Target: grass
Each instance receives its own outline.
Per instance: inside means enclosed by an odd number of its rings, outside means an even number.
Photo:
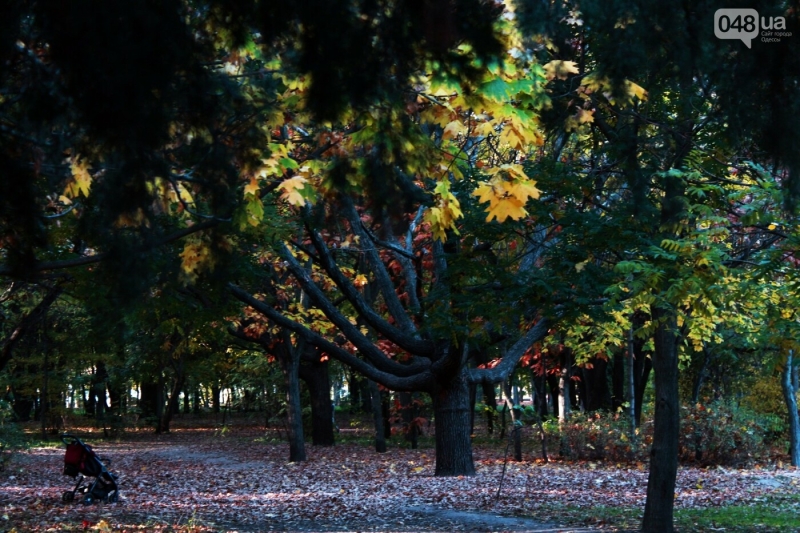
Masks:
[[[727,532],[743,533],[752,531],[781,533],[800,532],[800,495],[794,494],[782,494],[771,496],[751,505],[742,505],[703,509],[681,509],[676,512],[676,525],[687,531],[719,531],[723,529]]]
[[[726,533],[781,533],[800,532],[800,494],[775,494],[749,505],[737,505],[700,509],[676,509],[675,514],[675,527],[678,532],[707,533],[724,531]],[[622,530],[637,531],[641,525],[643,508],[597,506],[592,508],[585,508],[568,506],[560,507],[551,506],[543,510],[550,518],[577,526],[600,526]]]

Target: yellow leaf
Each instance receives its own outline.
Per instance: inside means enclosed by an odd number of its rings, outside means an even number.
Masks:
[[[257,179],[251,176],[249,184],[245,186],[244,191],[244,195],[251,194],[256,195],[260,189]]]
[[[497,197],[491,184],[486,183],[479,186],[472,194],[479,197],[479,202],[483,203],[492,201]]]
[[[517,180],[514,182],[510,183],[507,190],[522,202],[525,203],[529,198],[538,199],[540,196],[540,191],[535,186],[534,182],[529,180]]]
[[[527,212],[524,208],[522,203],[516,197],[506,197],[498,200],[494,206],[491,206],[487,209],[488,215],[485,221],[489,222],[495,218],[502,223],[508,218],[515,220],[519,220],[526,216]]]
[[[565,123],[565,129],[568,131],[573,131],[577,130],[580,125],[588,123],[592,123],[594,120],[593,114],[593,110],[586,110],[582,108],[579,108],[575,115],[568,117]]]
[[[543,65],[546,74],[546,78],[550,80],[557,78],[562,80],[567,78],[569,74],[578,74],[579,71],[576,63],[572,61],[554,60]]]
[[[81,160],[80,156],[70,157],[70,166],[72,177],[65,188],[64,195],[70,197],[74,198],[82,194],[83,196],[88,197],[92,182],[92,178],[89,172],[89,165],[87,161]]]
[[[446,125],[444,130],[442,138],[447,139],[456,138],[458,135],[467,133],[468,129],[460,120],[455,120]]]
[[[303,177],[299,175],[286,180],[279,185],[278,189],[282,190],[281,198],[283,199],[292,205],[299,206],[305,205],[306,200],[299,191],[304,190],[307,180]]]
[[[626,85],[628,94],[633,98],[634,97],[638,98],[644,102],[647,98],[647,91],[636,83],[630,81],[626,81]]]

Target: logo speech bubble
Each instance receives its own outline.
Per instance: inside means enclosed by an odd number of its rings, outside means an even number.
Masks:
[[[714,19],[714,28],[715,36],[720,39],[739,39],[749,48],[751,48],[752,40],[758,36],[759,30],[759,17],[758,12],[754,9],[720,9],[715,12]]]

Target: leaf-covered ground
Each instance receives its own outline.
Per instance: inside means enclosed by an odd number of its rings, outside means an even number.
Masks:
[[[212,430],[184,429],[162,436],[129,432],[118,440],[102,441],[100,435],[82,434],[107,461],[107,468],[118,475],[122,501],[112,504],[61,503],[61,492],[70,488],[71,479],[62,474],[64,447],[38,447],[18,454],[0,475],[0,530],[35,531],[110,530],[254,531],[578,531],[554,526],[561,519],[554,510],[565,506],[591,509],[595,506],[632,507],[644,505],[647,473],[643,465],[612,465],[552,462],[548,465],[529,457],[522,463],[509,462],[498,499],[498,488],[503,470],[505,447],[475,449],[477,476],[462,478],[433,478],[434,458],[432,449],[391,449],[387,454],[376,454],[367,446],[347,443],[330,448],[308,447],[308,462],[287,464],[287,445],[267,442],[261,429],[240,427],[222,435]],[[744,470],[680,468],[676,496],[676,508],[698,508],[759,501],[774,493],[797,492],[800,487],[800,471],[781,469]]]

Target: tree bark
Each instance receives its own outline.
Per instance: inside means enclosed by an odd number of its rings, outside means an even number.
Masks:
[[[398,395],[401,413],[401,417],[403,422],[404,438],[409,444],[412,449],[417,449],[418,445],[418,437],[419,429],[416,424],[417,410],[414,404],[412,392],[399,392]],[[472,423],[474,410],[470,408],[470,433],[472,429]],[[470,406],[473,405],[470,397]]]
[[[800,466],[800,416],[798,412],[797,391],[793,378],[793,354],[790,350],[782,376],[782,389],[788,412],[789,422],[790,446],[789,451],[790,453],[791,465],[795,467]]]
[[[507,408],[511,414],[512,428],[512,432],[511,436],[514,444],[514,460],[518,462],[522,462],[521,426],[522,428],[521,417],[521,410],[519,400],[519,394],[515,387],[512,395],[512,387],[509,380],[503,383],[503,390],[505,399],[505,403]]]
[[[679,400],[678,395],[677,318],[675,309],[652,308],[652,319],[659,322],[654,337],[654,349],[655,393],[656,398],[653,443],[650,455],[650,470],[648,479],[647,496],[642,528],[643,533],[673,533],[673,516],[674,496],[678,462]]]
[[[532,390],[535,392],[534,400],[534,404],[540,420],[547,418],[549,414],[548,407],[546,388],[547,385],[545,376],[541,376],[532,370],[531,377]]]
[[[382,408],[381,393],[377,384],[373,380],[368,380],[368,390],[370,394],[375,434],[375,449],[377,453],[383,453],[387,451],[384,423]]]
[[[471,476],[475,474],[470,437],[469,394],[469,387],[465,370],[462,368],[460,372],[449,381],[437,384],[431,394],[433,403],[435,422],[436,465],[435,476]]]
[[[582,376],[584,385],[583,389],[586,394],[584,406],[586,411],[595,411],[603,409],[607,409],[611,407],[611,394],[609,390],[607,373],[608,365],[608,360],[596,356],[591,362],[593,367],[589,368],[582,368]]]
[[[212,396],[211,394],[212,406],[212,412],[216,414],[220,413],[221,407],[221,400],[220,396],[221,392],[221,388],[219,384],[215,383],[211,388]]]
[[[185,380],[185,376],[184,355],[181,353],[175,369],[175,374],[167,402],[167,406],[164,410],[159,420],[158,433],[169,433],[170,427],[172,416],[177,412],[179,404],[179,395],[184,386]]]
[[[299,376],[300,356],[299,351],[286,347],[286,354],[282,357],[277,357],[283,374],[286,393],[286,402],[289,446],[290,450],[289,462],[298,462],[306,460],[300,392]]]
[[[613,357],[612,364],[612,409],[615,413],[625,402],[625,352],[621,351],[616,351]]]
[[[484,402],[487,406],[486,413],[487,433],[491,436],[494,432],[495,421],[497,416],[496,405],[496,394],[494,384],[482,383]]]
[[[633,374],[635,390],[633,406],[636,427],[640,427],[643,401],[650,373],[653,367],[653,360],[645,354],[643,350],[644,346],[644,341],[638,339],[634,339],[633,346],[634,346],[633,357]]]
[[[312,444],[316,446],[333,446],[335,442],[333,422],[333,408],[330,396],[330,379],[327,361],[321,362],[316,352],[313,361],[304,357],[299,370],[299,376],[306,383],[309,393],[311,402]]]
[[[558,415],[559,423],[562,424],[568,419],[571,409],[570,381],[572,362],[571,354],[568,350],[564,350],[562,358],[558,381]]]

